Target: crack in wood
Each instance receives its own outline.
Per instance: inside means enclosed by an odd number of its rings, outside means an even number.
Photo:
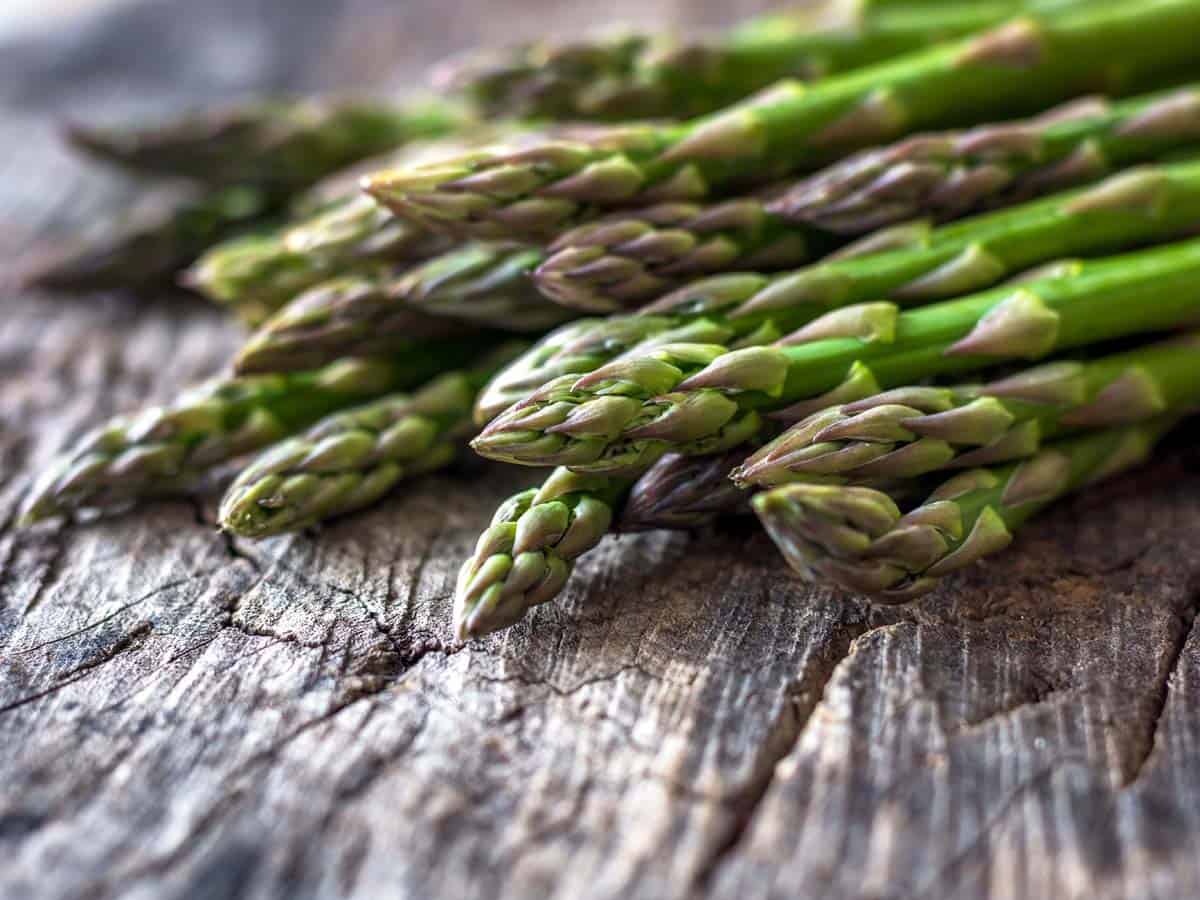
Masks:
[[[164,593],[198,580],[206,580],[221,571],[214,569],[196,573],[180,579],[173,580],[153,589],[134,600],[122,605],[110,613],[99,619],[75,630],[46,640],[40,643],[27,647],[14,648],[6,652],[16,655],[24,655],[34,653],[47,647],[77,637],[108,623],[122,614]]]
[[[1066,756],[1053,761],[1010,790],[995,810],[981,825],[965,846],[958,850],[921,885],[909,891],[902,886],[895,896],[911,900],[932,895],[943,896],[946,889],[945,878],[965,866],[977,851],[988,849],[994,832],[1009,820],[1010,814],[1024,797],[1050,779],[1071,767],[1081,766],[1091,773],[1091,766],[1086,758]]]
[[[708,892],[723,864],[733,857],[762,807],[777,776],[779,766],[800,744],[827,687],[841,666],[855,654],[859,643],[876,632],[889,628],[891,624],[872,627],[865,621],[843,618],[828,643],[829,657],[817,662],[800,677],[792,681],[784,688],[781,709],[768,729],[746,784],[725,801],[732,809],[733,820],[724,838],[716,844],[697,870],[692,883],[693,892],[697,894]]]
[[[615,680],[629,672],[636,672],[651,681],[661,681],[660,677],[651,673],[636,663],[624,665],[613,671],[586,678],[568,687],[560,686],[547,676],[524,671],[514,675],[499,677],[479,676],[479,682],[493,685],[516,684],[527,686],[545,687],[553,694],[561,698],[569,697],[591,686]]]
[[[1179,614],[1179,628],[1167,655],[1162,680],[1156,685],[1154,704],[1146,732],[1136,756],[1128,768],[1128,774],[1121,781],[1122,790],[1131,787],[1140,779],[1156,748],[1162,720],[1166,713],[1172,683],[1183,661],[1185,649],[1196,629],[1197,618],[1200,613],[1200,587],[1193,590],[1188,602]]]
[[[82,663],[74,669],[59,676],[54,685],[0,706],[0,715],[9,712],[52,695],[69,686],[87,677],[93,670],[110,662],[125,652],[135,648],[153,629],[153,623],[144,621],[127,633],[122,635],[113,643]]]

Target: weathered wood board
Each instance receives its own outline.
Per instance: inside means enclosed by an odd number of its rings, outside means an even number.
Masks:
[[[494,2],[346,0],[311,3],[129,3],[72,30],[0,49],[0,279],[5,279],[0,353],[0,898],[768,898],[1190,898],[1200,896],[1200,573],[1200,457],[1183,438],[1163,465],[1065,505],[1020,540],[1015,550],[908,610],[886,610],[793,582],[755,529],[737,523],[697,536],[658,534],[615,541],[587,559],[567,595],[510,632],[464,648],[448,641],[454,571],[496,503],[531,475],[476,465],[413,485],[381,508],[313,534],[244,545],[215,533],[210,501],[163,502],[105,521],[15,530],[12,512],[32,473],[69,439],[113,412],[151,402],[220,367],[237,340],[236,330],[198,302],[24,296],[11,288],[14,271],[70,229],[110,214],[129,188],[68,158],[53,139],[54,117],[129,113],[261,86],[306,88],[379,79],[392,64],[409,75],[451,47],[621,16],[633,21],[720,21],[755,4]]]

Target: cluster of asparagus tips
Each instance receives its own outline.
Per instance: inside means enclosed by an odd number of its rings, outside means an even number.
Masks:
[[[277,443],[243,469],[222,500],[219,516],[221,527],[239,536],[257,538],[299,529],[366,507],[390,491],[400,481],[444,467],[456,457],[472,431],[471,412],[478,389],[499,364],[520,349],[516,344],[500,348],[477,368],[441,375],[412,395],[391,395],[370,404],[332,415],[298,436]]]
[[[1144,463],[1161,437],[1179,420],[1170,416],[1134,426],[1105,430],[1053,444],[1029,459],[1003,466],[974,469],[952,477],[915,508],[905,514],[887,494],[867,487],[792,483],[755,495],[753,509],[793,570],[807,581],[833,584],[851,592],[868,594],[878,602],[903,603],[931,591],[944,577],[1009,547],[1017,527],[1058,499],[1081,488]]]
[[[787,81],[714,115],[677,124],[622,126],[589,138],[550,142],[508,153],[502,147],[369,178],[366,189],[399,215],[430,227],[489,239],[519,236],[544,240],[588,219],[597,209],[650,205],[661,202],[696,202],[756,180],[763,181],[812,170],[849,152],[923,129],[948,126],[968,115],[987,118],[1025,110],[1031,113],[1097,88],[1149,81],[1192,63],[1195,49],[1190,37],[1200,25],[1200,10],[1189,0],[1157,0],[1134,8],[1118,4],[1070,4],[1029,13],[986,32],[919,51],[810,85]],[[1114,46],[1122,47],[1120,78],[1102,62]]]
[[[1049,193],[1094,180],[1127,164],[1143,162],[1195,142],[1200,135],[1200,89],[1193,85],[1115,103],[1097,97],[1076,100],[1030,120],[981,126],[965,131],[913,136],[890,146],[862,151],[795,183],[769,204],[769,211],[785,219],[838,234],[861,234],[923,216],[946,220],[976,210]]]
[[[258,324],[306,290],[331,278],[363,274],[376,270],[381,264],[419,260],[446,249],[446,241],[423,233],[387,214],[367,198],[353,197],[335,203],[276,232],[258,233],[226,241],[208,250],[181,278],[186,286],[235,311],[248,324]]]
[[[114,418],[66,450],[30,491],[21,517],[25,523],[86,509],[110,509],[144,497],[183,492],[193,487],[198,479],[223,464],[270,446],[333,413],[421,383],[450,366],[461,365],[479,353],[480,344],[464,340],[429,345],[425,353],[399,358],[343,360],[321,369],[289,374],[219,377],[186,391],[164,406],[152,407],[139,414]]]
[[[989,465],[1034,456],[1046,441],[1073,430],[1122,426],[1200,404],[1200,334],[1193,333],[1128,352],[1094,360],[1053,362],[984,385],[953,388],[926,386],[904,387],[812,415],[749,457],[733,476],[743,486],[770,487],[788,483],[859,484],[875,479],[912,479],[938,470]]]
[[[529,272],[541,257],[539,250],[513,245],[468,243],[452,249],[421,264],[407,268],[382,264],[321,283],[302,293],[265,322],[239,352],[235,365],[240,372],[287,371],[318,366],[342,357],[401,352],[418,340],[465,334],[487,328],[509,333],[537,333],[570,317],[564,309],[543,299],[529,280]]]
[[[738,269],[771,271],[805,263],[820,242],[804,229],[788,225],[766,211],[763,199],[750,197],[709,205],[669,203],[610,217],[566,232],[551,244],[549,256],[535,273],[541,291],[564,305],[587,312],[608,313],[629,309],[703,275]]]
[[[1200,241],[1194,239],[1147,251],[1083,263],[1067,273],[903,312],[890,303],[865,304],[831,313],[772,346],[731,350],[724,345],[674,344],[626,355],[582,377],[568,375],[552,381],[496,418],[472,444],[478,452],[491,458],[527,465],[565,465],[580,471],[607,471],[652,462],[667,451],[697,454],[722,451],[755,436],[766,414],[796,419],[820,409],[867,370],[881,390],[1010,361],[1040,360],[1054,352],[1185,325],[1200,312]]]
[[[485,422],[556,378],[570,374],[583,376],[631,352],[638,342],[722,344],[734,348],[769,343],[836,309],[885,298],[903,307],[961,295],[1019,277],[1026,281],[1070,273],[1073,264],[1059,259],[1064,255],[1094,256],[1127,246],[1165,240],[1188,233],[1200,214],[1200,164],[1182,162],[1125,171],[1091,186],[936,228],[920,222],[885,230],[814,265],[777,275],[743,272],[701,278],[642,308],[639,315],[581,321],[552,334],[495,380],[481,399],[480,422]]]

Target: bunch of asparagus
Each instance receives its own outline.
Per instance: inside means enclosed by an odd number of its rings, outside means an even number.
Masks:
[[[193,489],[229,464],[241,465],[219,508],[222,528],[250,539],[308,527],[375,503],[404,479],[447,465],[468,444],[489,460],[552,470],[545,482],[502,503],[460,572],[453,618],[462,639],[506,628],[565,589],[576,560],[613,531],[700,527],[721,516],[754,513],[798,576],[890,602],[910,601],[959,569],[1005,548],[1023,523],[1061,497],[1145,461],[1174,425],[1200,405],[1200,302],[1200,80],[1200,0],[994,0],[965,7],[940,0],[865,0],[816,13],[781,13],[693,42],[638,32],[477,54],[438,72],[453,95],[436,105],[267,103],[208,113],[154,128],[74,132],[76,144],[139,173],[190,177],[210,205],[240,190],[272,197],[276,223],[224,241],[225,223],[183,243],[175,219],[151,234],[199,259],[178,277],[255,329],[225,374],[163,406],[105,424],[44,473],[25,506],[28,521]],[[142,234],[109,269],[57,284],[99,288],[167,269]]]

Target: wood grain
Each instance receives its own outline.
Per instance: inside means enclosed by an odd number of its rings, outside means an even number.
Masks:
[[[615,540],[587,558],[563,599],[507,633],[463,648],[448,641],[452,575],[497,501],[531,480],[528,474],[475,465],[412,485],[384,506],[316,533],[246,545],[213,530],[211,498],[160,503],[102,521],[15,531],[12,512],[31,475],[60,447],[107,415],[157,400],[221,366],[238,339],[234,328],[197,302],[24,296],[8,290],[0,329],[0,797],[0,896],[18,898],[880,898],[1183,898],[1200,896],[1200,642],[1193,627],[1200,600],[1200,458],[1184,437],[1163,464],[1068,504],[1035,526],[1007,556],[950,581],[941,592],[909,610],[880,610],[844,595],[798,587],[754,528],[736,523],[696,536],[657,534]],[[247,89],[396,79],[455,46],[616,16],[653,21],[732,17],[738,5],[511,2],[499,16],[485,3],[352,1],[307,5],[219,2],[127,5],[70,33],[30,38],[1,55],[0,241],[6,276],[69,230],[111,213],[131,188],[69,159],[55,144],[54,117],[158,108]],[[159,28],[165,37],[130,64],[131,44]],[[215,46],[250,60],[224,66]]]

